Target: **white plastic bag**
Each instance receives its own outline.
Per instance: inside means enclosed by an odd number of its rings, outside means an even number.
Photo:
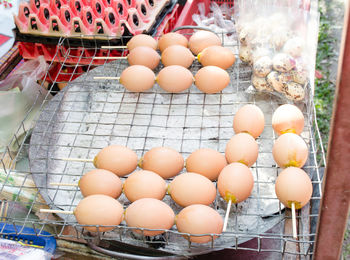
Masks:
[[[32,128],[33,120],[35,115],[46,96],[49,96],[48,91],[37,84],[37,80],[41,79],[46,73],[48,66],[43,56],[39,56],[36,60],[27,61],[23,65],[4,80],[0,82],[0,152],[4,152],[7,146],[9,146],[11,153],[16,152],[19,146],[24,133]],[[20,127],[22,120],[25,126]],[[16,133],[17,142],[13,137]]]

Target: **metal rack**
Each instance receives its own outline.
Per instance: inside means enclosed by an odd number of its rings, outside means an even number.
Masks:
[[[250,85],[250,68],[237,60],[234,66],[228,70],[231,80],[230,85],[219,94],[203,94],[193,85],[189,90],[175,94],[165,92],[156,85],[149,91],[142,93],[131,93],[125,90],[119,82],[108,80],[99,81],[93,80],[93,76],[119,76],[127,65],[127,61],[117,61],[105,64],[94,69],[93,65],[67,63],[71,58],[84,59],[84,51],[77,57],[72,57],[70,52],[75,47],[63,48],[69,44],[69,40],[62,38],[59,43],[58,50],[64,58],[60,62],[60,72],[53,79],[49,69],[45,77],[56,83],[64,83],[57,80],[60,75],[70,76],[67,87],[60,93],[51,88],[50,93],[41,105],[36,124],[28,128],[22,123],[13,138],[19,147],[19,152],[14,154],[9,146],[1,158],[4,174],[4,182],[0,190],[1,194],[10,189],[13,194],[5,221],[16,226],[30,226],[36,228],[40,237],[42,230],[49,230],[57,237],[71,239],[119,241],[145,248],[155,248],[160,251],[178,255],[192,255],[227,248],[234,250],[246,250],[260,252],[275,252],[310,257],[313,253],[313,248],[321,191],[322,174],[321,169],[326,164],[322,143],[317,125],[311,90],[309,90],[306,101],[297,104],[303,112],[306,119],[305,126],[302,136],[309,146],[309,157],[304,169],[312,179],[314,191],[310,203],[297,212],[298,230],[298,240],[294,240],[285,230],[291,217],[279,202],[274,193],[274,182],[280,169],[276,165],[272,156],[272,146],[276,137],[272,129],[271,120],[272,113],[279,105],[289,102],[280,96],[268,93],[257,93]],[[70,162],[61,160],[62,157],[92,158],[102,148],[110,144],[126,145],[141,156],[154,146],[169,146],[179,151],[185,158],[196,149],[204,147],[215,149],[224,154],[226,142],[235,134],[232,128],[233,117],[238,108],[247,103],[256,104],[262,109],[265,115],[265,128],[263,133],[257,140],[259,147],[258,159],[251,169],[253,173],[255,182],[253,193],[248,200],[239,204],[231,211],[228,231],[210,243],[203,245],[187,242],[174,227],[155,239],[143,236],[136,237],[128,226],[122,224],[110,232],[92,234],[84,231],[73,216],[58,218],[49,214],[41,214],[39,218],[32,215],[48,203],[50,208],[72,210],[82,197],[77,187],[49,187],[48,182],[77,182],[81,176],[94,166],[88,162]],[[223,216],[227,205],[218,195],[212,206]],[[13,206],[18,203],[23,205],[29,210],[23,217],[17,217]],[[16,165],[29,155],[30,170],[25,171]],[[222,35],[224,45],[238,52],[236,41],[227,44],[227,39]],[[178,213],[180,209],[167,195],[164,200]],[[196,60],[190,69],[194,75],[201,66]],[[85,72],[76,79],[72,80],[79,68],[84,66]],[[119,200],[126,207],[129,203],[123,195]],[[64,73],[64,67],[70,67],[70,74]],[[82,50],[94,51],[90,45]],[[8,166],[5,162],[6,157],[11,160]],[[18,136],[24,131],[25,139]],[[290,250],[289,244],[296,245]],[[32,182],[32,177],[36,184],[35,188]],[[29,199],[27,193],[33,194]],[[49,67],[55,66],[53,61]]]

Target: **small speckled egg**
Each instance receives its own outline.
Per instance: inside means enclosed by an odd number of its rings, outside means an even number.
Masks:
[[[109,196],[98,194],[88,196],[81,200],[75,209],[74,214],[79,224],[84,225],[101,225],[110,226],[119,225],[123,218],[123,208],[121,204],[116,200]],[[114,229],[114,227],[101,227],[97,228],[93,226],[85,226],[84,228],[89,231],[94,232],[104,232],[109,231]]]
[[[147,46],[155,50],[157,49],[157,45],[158,45],[157,41],[152,37],[148,35],[144,34],[140,34],[133,36],[127,44],[127,47],[129,50],[130,51],[139,46]]]
[[[261,77],[266,77],[269,72],[270,74],[272,67],[272,61],[269,56],[264,56],[255,61],[253,65],[253,72],[256,76]]]
[[[293,81],[302,85],[304,85],[308,80],[308,72],[306,68],[305,68],[301,65],[297,64],[295,68],[292,68],[294,69],[290,71],[291,76]]]
[[[149,68],[145,66],[139,65],[128,66],[125,70],[124,69],[120,77],[120,83],[128,90],[132,92],[140,92],[145,91],[153,87],[153,86],[155,82],[155,75],[153,71]]]
[[[181,154],[175,150],[171,148],[165,147],[155,147],[145,153],[139,166],[145,170],[153,171],[165,179],[173,177],[180,173],[184,166],[184,160]]]
[[[294,38],[289,39],[285,44],[282,51],[294,57],[298,57],[302,54],[304,46],[304,41],[302,38],[298,37],[294,37]]]
[[[219,37],[214,33],[209,31],[202,30],[196,32],[190,37],[188,45],[191,51],[196,55],[197,55],[206,48],[210,46],[217,45],[221,46],[221,41]]]
[[[263,132],[265,123],[264,115],[260,108],[257,106],[252,104],[249,104],[242,106],[237,112],[234,117],[233,123],[233,127],[236,134],[243,132],[248,133],[254,137],[255,138],[256,138]]]
[[[234,203],[238,203],[243,201],[249,197],[253,189],[254,183],[253,175],[249,168],[245,165],[241,163],[231,163],[224,168],[220,174],[218,178],[217,187],[222,198],[226,201],[230,200]]]
[[[136,47],[131,51],[127,57],[128,61],[130,65],[142,65],[147,67],[153,70],[157,67],[160,61],[160,55],[153,49],[149,47],[145,46],[139,46],[137,47]]]
[[[229,75],[226,71],[221,68],[214,66],[207,66],[202,68],[196,73],[195,78],[195,84],[197,88],[203,92],[208,94],[217,93],[221,91],[229,85],[230,79]]]
[[[305,91],[303,86],[295,82],[287,82],[284,86],[284,91],[285,95],[288,99],[296,101],[300,101],[304,99],[305,95]]]
[[[178,231],[182,233],[186,233],[194,235],[209,234],[221,234],[223,227],[223,219],[218,212],[208,206],[196,204],[187,207],[181,210],[179,214],[176,216],[175,220]],[[206,243],[210,242],[219,236],[188,236],[190,237],[184,235],[184,237],[192,242],[199,243]]]
[[[95,157],[93,163],[96,168],[108,170],[119,176],[119,177],[124,176],[132,172],[136,169],[138,161],[137,154],[132,150],[126,147],[119,145],[111,145],[102,149]]]
[[[275,132],[279,135],[281,135],[285,133],[294,133],[299,135],[303,132],[304,124],[305,120],[303,114],[299,108],[297,106],[289,104],[285,104],[280,106],[274,111],[272,118],[272,126]]]
[[[180,45],[186,47],[187,47],[188,43],[188,41],[186,37],[181,34],[175,32],[171,32],[163,35],[159,38],[158,43],[159,50],[162,52],[167,48],[170,46],[175,45]]]
[[[247,45],[249,43],[250,39],[254,37],[255,33],[254,24],[245,24],[241,29],[239,32],[238,36],[239,40],[242,45]]]
[[[173,200],[180,206],[185,207],[194,204],[201,204],[208,205],[212,203],[215,199],[216,195],[216,189],[214,184],[207,178],[202,175],[195,173],[188,172],[179,175],[175,177],[173,181],[169,184],[168,188],[168,192]]]
[[[138,200],[134,202],[126,209],[125,214],[125,220],[128,227],[142,228],[153,229],[162,229],[166,230],[170,229],[174,224],[175,219],[175,215],[172,209],[165,203],[156,199],[150,198],[144,198]],[[156,231],[148,230],[143,230],[143,234],[147,236],[152,236],[159,235],[165,232],[161,230]],[[137,233],[142,234],[142,231],[139,229],[135,229],[134,232]]]
[[[221,46],[212,46],[205,48],[202,52],[198,54],[198,61],[204,66],[215,66],[219,67],[223,69],[227,69],[232,66],[235,62],[235,56],[233,52],[229,49]]]
[[[161,200],[163,199],[166,193],[166,189],[167,185],[163,178],[157,174],[151,171],[144,170],[140,170],[132,173],[128,177],[124,183],[123,188],[125,196],[127,197],[129,201],[133,202],[139,199],[144,198],[153,198]]]
[[[239,50],[239,57],[241,60],[242,61],[246,63],[251,63],[252,61],[252,55],[250,47],[246,46],[241,46]]]
[[[83,196],[85,197],[96,194],[101,194],[109,196],[113,198],[117,198],[121,195],[122,189],[122,183],[119,177],[112,172],[102,169],[97,169],[87,172],[79,181],[79,187]]]
[[[230,139],[228,143],[226,145],[225,156],[226,154],[226,159],[228,163],[239,162],[244,164],[250,167],[255,163],[258,157],[258,145],[254,138],[250,135],[246,133],[238,133]]]
[[[308,156],[308,148],[305,142],[299,135],[292,133],[285,133],[278,137],[274,144],[272,152],[274,159],[279,167],[284,168],[291,167],[291,166],[300,168],[303,167],[307,160]]]
[[[288,72],[294,68],[296,63],[292,56],[291,56],[288,54],[283,53],[279,53],[275,55],[273,59],[273,67],[276,71],[283,72]]]
[[[161,59],[164,66],[178,65],[186,68],[190,67],[195,59],[195,58],[191,51],[187,48],[183,46],[179,45],[172,45],[165,49],[162,54]]]
[[[276,180],[275,187],[275,191],[278,198],[286,207],[291,208],[294,202],[296,209],[300,209],[308,203],[311,198],[313,189],[312,187],[312,183],[309,177],[306,172],[301,169],[293,167],[288,168],[283,170],[278,176]]]
[[[280,72],[275,71],[271,71],[267,76],[266,79],[268,84],[276,91],[282,93],[284,92],[284,82],[283,77],[282,77]]]
[[[224,155],[215,150],[206,148],[202,148],[195,151],[187,158],[186,163],[186,168],[188,172],[194,172],[202,175],[213,181],[217,179],[218,176],[221,171],[227,164],[226,160]]]
[[[194,79],[192,73],[187,69],[181,66],[177,65],[173,65],[165,67],[159,72],[159,73],[156,80],[160,87],[166,91],[172,93],[176,93],[181,92],[191,87],[193,83]]]
[[[273,90],[272,88],[265,77],[259,77],[253,74],[251,79],[252,83],[253,86],[259,91],[265,91],[272,92]]]

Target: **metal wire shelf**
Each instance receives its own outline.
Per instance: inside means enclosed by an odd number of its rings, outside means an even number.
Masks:
[[[12,140],[19,147],[18,152],[13,151],[9,145],[1,158],[3,169],[1,192],[2,198],[11,201],[7,213],[2,220],[15,226],[30,226],[41,231],[36,235],[40,235],[43,230],[48,230],[58,237],[70,239],[92,239],[115,240],[128,243],[132,242],[138,246],[157,248],[169,253],[188,255],[225,248],[263,252],[274,252],[311,257],[318,214],[318,207],[321,196],[322,168],[325,164],[325,159],[322,142],[316,121],[316,117],[311,90],[306,101],[297,104],[302,110],[306,119],[304,131],[302,136],[309,146],[309,157],[304,169],[312,179],[314,190],[310,203],[297,213],[299,238],[295,240],[283,230],[290,218],[274,194],[274,180],[280,170],[273,161],[272,152],[273,143],[276,138],[271,125],[271,115],[276,108],[287,101],[279,96],[267,93],[258,93],[251,90],[250,83],[251,69],[237,60],[235,65],[228,70],[231,78],[230,85],[219,94],[203,94],[193,86],[188,90],[177,94],[166,93],[157,86],[144,93],[129,93],[117,82],[109,80],[99,81],[93,80],[93,76],[119,76],[128,63],[122,60],[104,64],[96,69],[91,60],[91,64],[69,64],[70,58],[84,59],[84,50],[95,51],[91,46],[83,47],[79,56],[70,55],[74,47],[62,48],[69,45],[69,40],[61,38],[58,50],[64,58],[60,63],[60,72],[53,77],[49,71],[56,63],[52,62],[45,77],[54,83],[50,89],[50,93],[56,96],[47,95],[44,102],[40,105],[40,113],[36,114],[37,121],[29,128],[22,122]],[[224,152],[226,143],[234,134],[232,127],[233,116],[240,106],[249,103],[256,104],[264,111],[266,124],[263,134],[257,139],[259,146],[259,158],[251,169],[253,173],[255,182],[253,194],[246,202],[240,203],[230,215],[232,220],[229,224],[229,229],[217,239],[203,246],[187,242],[175,228],[166,231],[163,236],[152,239],[144,236],[136,237],[128,226],[120,225],[110,232],[93,234],[85,232],[73,217],[61,219],[48,214],[40,214],[40,219],[34,215],[40,208],[47,207],[46,202],[51,201],[50,207],[72,210],[81,197],[78,187],[49,187],[49,181],[61,182],[76,181],[93,166],[89,163],[61,161],[59,157],[71,157],[92,158],[102,148],[112,143],[126,145],[141,156],[149,149],[156,146],[169,146],[179,151],[185,158],[196,149],[205,147]],[[218,195],[212,206],[220,210],[226,210],[226,205]],[[18,203],[29,209],[20,217],[14,212]],[[30,162],[30,171],[18,166],[29,154]],[[229,44],[222,34],[224,45],[238,52],[236,40]],[[60,92],[54,90],[55,83],[68,83],[68,87]],[[196,62],[190,68],[194,75],[201,66]],[[167,195],[165,199],[178,212],[181,208],[176,206]],[[278,205],[275,209],[269,212],[264,210],[265,205]],[[248,218],[257,219],[257,223],[248,221],[245,225],[241,222]],[[274,219],[271,225],[264,226],[265,219]],[[70,78],[69,82],[58,79],[63,75]],[[300,250],[290,249],[289,244],[295,244]],[[79,77],[72,80],[81,67],[85,73],[78,72]],[[120,198],[126,207],[129,202],[124,198]],[[72,72],[67,73],[65,68],[71,68]],[[36,184],[31,180],[34,175]],[[184,244],[179,249],[178,243]],[[253,223],[254,227],[246,228]],[[122,56],[127,53],[123,49]],[[24,231],[19,228],[18,233]]]

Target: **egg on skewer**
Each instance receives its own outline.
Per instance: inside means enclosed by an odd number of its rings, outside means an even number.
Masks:
[[[196,74],[194,78],[195,78],[195,84],[198,89],[205,93],[210,94],[217,93],[221,91],[228,86],[228,85],[230,81],[230,77],[228,73],[224,69],[214,66],[205,66],[200,69]]]
[[[231,67],[235,62],[235,56],[233,52],[229,49],[221,46],[213,45],[215,46],[210,46],[206,48],[197,55],[198,61],[204,66],[215,66],[219,67],[223,69],[227,69]]]
[[[131,173],[125,181],[123,186],[123,190],[125,195],[131,203],[142,198],[152,198],[161,200],[165,197],[167,187],[166,183],[162,177],[155,173],[151,171],[142,170]]]
[[[120,177],[124,176],[132,172],[136,169],[138,160],[136,153],[132,150],[124,146],[118,145],[111,145],[102,149],[95,157],[93,163],[96,168],[108,170]]]
[[[227,164],[225,156],[215,150],[206,148],[202,148],[195,151],[187,158],[186,163],[186,168],[187,172],[194,172],[202,175],[213,181],[217,179],[221,171]]]
[[[295,210],[303,207],[310,201],[313,191],[311,179],[309,177],[306,172],[299,168],[293,167],[288,167],[281,172],[278,176],[276,180],[275,186],[275,190],[277,197],[285,207],[291,208],[292,212],[293,233],[293,237],[297,240],[296,217]]]
[[[216,45],[221,46],[221,41],[219,37],[214,33],[209,31],[207,31],[201,30],[203,31],[198,31],[193,34],[190,38],[188,44],[189,47],[192,52],[196,55],[198,55],[201,51],[210,46]]]
[[[195,57],[189,49],[181,45],[172,45],[168,47],[162,52],[161,59],[162,62],[165,67],[167,66],[176,65],[182,66],[186,68],[189,68],[192,64],[195,59]]]
[[[250,167],[255,163],[258,157],[258,145],[254,138],[250,135],[246,133],[238,133],[230,139],[228,143],[226,145],[225,154],[227,162],[230,163],[239,162],[244,164]]]
[[[159,200],[152,198],[144,198],[137,200],[130,205],[128,207],[125,211],[125,220],[128,227],[132,227],[135,233],[143,234],[147,236],[153,236],[161,234],[166,230],[170,229],[174,224],[175,215],[173,211],[170,206],[163,202]],[[139,230],[144,228],[149,229],[164,229],[162,230]]]
[[[198,204],[194,204],[184,208],[180,212],[175,219],[176,225],[179,232],[191,234],[189,235],[182,235],[191,242],[200,243],[206,243],[210,242],[218,237],[222,233],[223,225],[223,220],[219,213],[210,207],[205,205]],[[203,234],[217,234],[213,236],[208,235],[198,236],[190,236],[193,235],[200,235]]]
[[[194,79],[192,73],[187,69],[181,66],[177,65],[172,65],[170,66],[164,67],[159,73],[156,79],[157,82],[160,87],[166,91],[172,93],[178,93],[183,91],[191,87],[194,81]]]
[[[167,49],[169,46],[178,45],[182,46],[186,48],[187,48],[188,44],[188,42],[187,38],[183,35],[175,32],[171,32],[163,35],[159,38],[158,43],[159,50],[163,53],[163,51]]]
[[[40,212],[45,213],[50,213],[73,214],[76,218],[77,222],[81,225],[87,230],[93,232],[106,232],[114,229],[113,225],[114,226],[119,225],[123,219],[123,207],[117,200],[105,195],[98,194],[94,195],[91,195],[81,200],[73,211],[52,210],[48,209],[41,209]]]
[[[261,135],[264,129],[265,122],[264,115],[260,108],[258,106],[251,104],[247,104],[240,108],[236,113],[234,117],[233,123],[233,127],[236,134],[239,133],[243,132],[248,133],[254,137],[255,138],[256,138]]]
[[[272,151],[273,157],[279,167],[284,168],[291,167],[291,166],[299,168],[303,167],[307,160],[308,156],[308,149],[307,145],[303,139],[299,135],[291,133],[285,133],[277,138],[274,144]]]
[[[231,163],[224,168],[221,172],[218,178],[217,185],[218,190],[221,196],[224,200],[228,202],[224,223],[223,231],[225,231],[227,226],[228,218],[232,202],[233,203],[238,203],[243,201],[249,197],[253,189],[254,183],[253,175],[249,168],[245,165],[241,163]]]
[[[299,108],[297,106],[289,104],[285,104],[280,106],[274,111],[272,118],[272,126],[275,132],[279,135],[281,135],[285,133],[294,133],[300,135],[303,130],[305,120],[303,114]]]
[[[141,159],[139,163],[140,168],[145,170],[152,171],[160,175],[163,179],[167,179],[175,176],[180,173],[184,166],[184,160],[181,154],[175,150],[171,148],[167,147],[155,147],[148,151],[147,151]]]
[[[180,206],[185,207],[194,204],[200,204],[209,205],[215,200],[216,194],[216,189],[214,184],[207,178],[202,175],[195,173],[188,172],[179,175],[175,177],[173,181],[168,185],[168,192],[173,200]]]

